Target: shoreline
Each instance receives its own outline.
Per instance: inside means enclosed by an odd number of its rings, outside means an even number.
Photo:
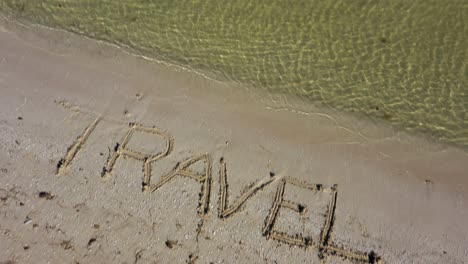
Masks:
[[[285,111],[273,111],[258,103],[260,96],[187,72],[180,72],[124,54],[122,50],[68,33],[37,29],[14,30],[6,24],[0,32],[1,44],[0,87],[5,95],[0,100],[0,133],[3,140],[0,161],[2,183],[0,207],[5,218],[0,226],[2,235],[0,261],[14,260],[24,263],[43,261],[113,262],[138,261],[142,263],[161,262],[259,262],[364,263],[382,261],[386,263],[462,263],[467,260],[468,229],[464,225],[467,219],[468,183],[466,175],[468,156],[463,150],[396,131],[388,126],[312,106],[314,114],[301,115]],[[111,177],[102,180],[101,172],[111,172]],[[145,186],[154,192],[144,192]]]
[[[101,46],[110,48],[115,52],[122,52],[126,54],[149,62],[158,65],[170,68],[176,71],[181,71],[195,74],[205,78],[210,81],[217,82],[223,86],[235,87],[255,97],[263,103],[267,109],[274,111],[288,111],[299,114],[306,115],[315,114],[314,111],[323,111],[331,113],[335,115],[343,115],[360,121],[365,119],[380,124],[380,126],[388,126],[398,133],[403,133],[414,137],[423,138],[431,143],[454,146],[463,150],[468,153],[468,145],[450,140],[441,138],[431,133],[436,131],[422,131],[403,123],[395,123],[387,119],[392,116],[377,107],[372,113],[368,112],[354,112],[354,110],[336,108],[329,106],[324,102],[320,101],[311,101],[294,94],[290,94],[280,93],[276,94],[268,92],[266,88],[252,87],[249,85],[226,79],[209,71],[198,70],[188,65],[166,58],[161,53],[155,57],[151,57],[124,43],[117,41],[111,42],[104,39],[98,39],[88,36],[85,32],[71,31],[61,28],[56,28],[28,21],[27,19],[10,14],[2,14],[0,17],[6,23],[18,30],[33,30],[37,29],[45,32],[49,31],[66,36],[71,34],[77,39],[82,38],[92,42],[97,42]],[[278,101],[284,101],[278,105]],[[264,100],[265,96],[269,99]]]

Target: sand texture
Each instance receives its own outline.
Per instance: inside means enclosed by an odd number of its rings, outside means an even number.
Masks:
[[[220,83],[178,68],[150,62],[130,55],[115,47],[67,33],[1,21],[0,31],[0,263],[468,263],[468,156],[466,151],[401,132],[377,121],[310,106],[307,112],[271,108],[265,105],[266,98],[230,83]]]

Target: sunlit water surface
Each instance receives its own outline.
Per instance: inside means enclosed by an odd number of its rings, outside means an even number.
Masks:
[[[313,103],[323,104],[339,109],[384,119],[399,127],[429,135],[436,139],[466,147],[468,143],[468,119],[466,111],[468,104],[467,72],[468,54],[468,0],[401,0],[379,1],[314,0],[300,1],[268,0],[232,0],[228,1],[206,0],[179,1],[167,0],[1,0],[0,11],[33,22],[64,29],[118,44],[124,44],[145,55],[187,66],[220,79],[239,82],[253,88],[263,89],[272,94],[286,94],[298,96]]]

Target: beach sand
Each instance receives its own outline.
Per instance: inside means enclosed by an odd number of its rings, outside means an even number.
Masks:
[[[180,68],[152,62],[131,55],[116,47],[64,32],[31,26],[25,26],[2,20],[0,28],[0,263],[468,263],[468,156],[466,150],[433,142],[421,136],[409,135],[378,121],[310,105],[303,112],[273,107],[274,96],[261,94],[232,83],[221,83]]]

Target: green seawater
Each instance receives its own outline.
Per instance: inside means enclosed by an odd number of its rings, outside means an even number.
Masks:
[[[0,0],[0,12],[21,19],[78,33],[117,44],[124,44],[145,55],[184,65],[203,72],[208,72],[219,79],[239,82],[272,93],[298,96],[313,103],[320,103],[345,111],[362,113],[387,120],[398,127],[428,135],[436,139],[464,147],[468,146],[468,69],[468,0],[385,0],[380,1],[360,0],[231,0],[227,1],[209,0]]]

